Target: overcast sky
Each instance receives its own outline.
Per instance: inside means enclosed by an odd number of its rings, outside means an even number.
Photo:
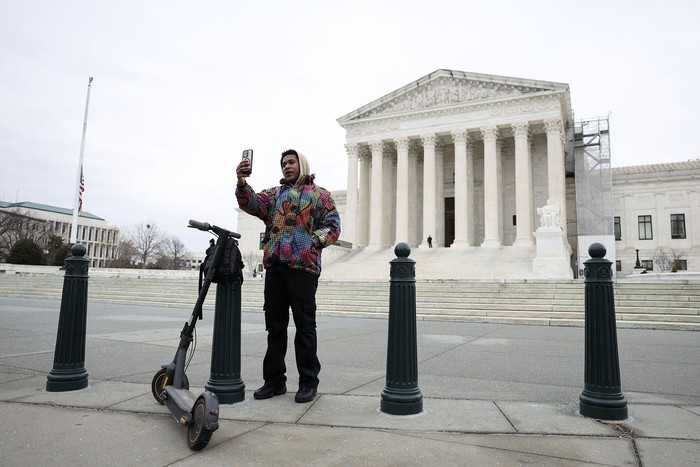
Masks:
[[[345,133],[335,119],[440,68],[569,84],[576,119],[610,115],[612,165],[617,166],[683,161],[700,157],[698,146],[700,95],[700,1],[486,1],[456,0],[250,1],[102,0],[98,1],[0,0],[0,200],[29,201],[69,208],[73,207],[88,78],[93,75],[84,160],[85,182],[84,209],[123,229],[148,221],[184,241],[191,251],[203,251],[209,237],[185,227],[190,217],[235,229],[234,169],[244,148],[255,149],[254,172],[249,181],[256,191],[274,185],[280,178],[279,153],[290,146],[306,153],[320,185],[332,190],[346,189]]]

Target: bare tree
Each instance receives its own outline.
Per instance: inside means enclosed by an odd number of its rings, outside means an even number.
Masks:
[[[108,267],[117,268],[135,268],[135,261],[139,258],[139,254],[131,241],[126,236],[122,236],[117,246],[115,253],[114,258],[108,261]]]
[[[245,265],[248,266],[252,274],[256,269],[257,264],[262,261],[262,256],[259,251],[251,250],[242,255],[242,259]]]
[[[183,242],[177,237],[173,236],[165,239],[161,247],[163,260],[165,258],[164,264],[166,264],[168,268],[177,270],[183,268],[185,258],[188,253]]]
[[[50,233],[46,222],[35,218],[26,211],[22,211],[19,207],[0,211],[0,261],[6,261],[12,246],[19,240],[26,239],[30,239],[42,247],[46,246],[48,236]]]
[[[686,253],[684,250],[671,248],[671,255],[673,263],[672,269],[670,269],[674,272],[676,272],[680,267],[680,261],[684,259],[686,257]]]
[[[667,252],[662,248],[660,247],[656,249],[652,258],[654,264],[657,266],[658,270],[662,272],[671,270],[673,265],[673,261]]]
[[[139,256],[140,260],[140,266],[143,270],[147,267],[150,261],[155,260],[164,241],[164,235],[156,224],[150,221],[137,225],[135,232],[132,236],[131,241]]]
[[[673,271],[677,270],[679,263],[686,255],[685,251],[671,248],[669,252],[660,247],[654,251],[653,261],[660,271],[664,272],[667,271]]]

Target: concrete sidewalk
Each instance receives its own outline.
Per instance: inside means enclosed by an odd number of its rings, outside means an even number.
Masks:
[[[311,404],[294,403],[297,378],[293,355],[293,324],[290,328],[287,394],[263,401],[253,400],[252,391],[262,384],[261,371],[266,336],[261,313],[243,312],[241,376],[246,384],[246,399],[240,403],[220,406],[220,426],[205,449],[197,453],[188,450],[184,431],[152,397],[149,382],[161,364],[171,360],[189,309],[163,308],[89,303],[85,367],[89,373],[89,387],[80,391],[46,393],[46,376],[52,368],[60,302],[0,297],[0,465],[349,465],[671,465],[700,465],[700,333],[684,331],[618,330],[622,389],[628,402],[630,418],[622,422],[606,423],[577,415],[578,398],[583,388],[583,328],[550,327],[419,321],[418,326],[419,386],[424,397],[424,412],[411,416],[391,416],[378,411],[385,380],[387,320],[319,316],[318,329],[321,364],[319,395]],[[197,350],[187,373],[196,394],[209,378],[213,311],[208,309],[198,327]]]

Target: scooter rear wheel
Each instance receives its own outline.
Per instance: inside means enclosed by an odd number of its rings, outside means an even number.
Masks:
[[[211,438],[213,432],[204,427],[207,410],[205,399],[200,397],[196,402],[192,412],[192,421],[188,428],[188,445],[192,450],[197,451],[201,450],[206,447]]]
[[[162,368],[154,375],[151,386],[152,394],[157,402],[162,405],[164,404],[164,400],[162,396],[165,386],[169,384],[172,385],[172,381],[167,381],[167,373],[166,369]],[[183,374],[183,389],[189,389],[189,382],[186,374]]]

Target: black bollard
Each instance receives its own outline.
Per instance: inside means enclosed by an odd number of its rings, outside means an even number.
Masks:
[[[605,420],[625,420],[628,416],[627,403],[621,391],[620,375],[614,301],[611,261],[605,259],[606,249],[601,243],[593,243],[587,251],[592,258],[584,262],[585,304],[585,387],[580,397],[580,414],[587,417]]]
[[[241,355],[241,280],[230,283],[223,282],[217,284],[212,349],[210,378],[204,388],[216,394],[220,404],[231,404],[245,400],[245,385],[240,377]]]
[[[85,354],[88,289],[88,280],[89,258],[85,258],[86,248],[81,244],[74,244],[71,249],[72,256],[66,259],[65,272],[56,342],[53,368],[47,377],[46,391],[58,392],[82,389],[88,386],[88,374],[84,366]]]
[[[395,415],[408,415],[420,413],[423,409],[422,395],[418,385],[416,310],[415,277],[415,262],[407,257],[410,255],[410,247],[405,243],[399,243],[395,248],[396,259],[390,261],[390,296],[386,385],[381,394],[381,401],[380,410],[385,413]]]

